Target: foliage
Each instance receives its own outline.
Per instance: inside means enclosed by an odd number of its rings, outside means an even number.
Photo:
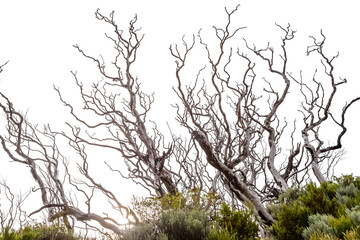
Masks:
[[[360,179],[352,176],[344,176],[340,178],[334,178],[334,182],[325,182],[317,187],[313,182],[300,189],[290,189],[280,196],[277,203],[268,206],[269,211],[277,221],[272,226],[272,233],[276,239],[345,239],[354,233],[359,234],[360,214]]]
[[[342,205],[337,202],[336,195],[336,191],[339,186],[337,183],[329,182],[325,182],[318,187],[313,183],[307,184],[301,196],[299,196],[299,200],[302,204],[306,206],[310,214],[317,214],[315,213],[323,214],[332,213],[336,214],[343,211]]]
[[[183,209],[187,207],[187,199],[185,195],[184,197],[184,194],[178,192],[174,195],[168,194],[164,197],[159,199],[160,205],[162,210],[177,209]]]
[[[166,196],[159,199],[160,205],[162,210],[177,209],[184,209],[188,210],[199,209],[206,209],[206,210],[210,209],[210,206],[216,206],[220,199],[215,192],[203,193],[198,188],[194,188],[186,191],[183,193],[179,193],[179,192],[174,195],[168,194]]]
[[[351,208],[355,206],[360,204],[360,178],[358,177],[354,177],[351,175],[346,175],[337,179],[336,177],[333,179],[339,183],[339,187],[336,192],[336,197],[341,204],[345,204],[347,208]]]
[[[157,232],[156,229],[157,225],[153,222],[148,222],[150,223],[141,223],[137,225],[132,228],[125,231],[122,239],[127,240],[166,240],[168,239],[166,235],[162,233]]]
[[[302,205],[297,202],[294,202],[281,205],[278,212],[276,216],[277,220],[273,225],[273,233],[276,238],[280,240],[292,240],[303,239],[301,234],[307,224],[308,215],[308,211],[305,206]]]
[[[217,219],[218,223],[222,229],[227,229],[231,236],[235,236],[235,239],[258,239],[259,228],[254,220],[253,213],[246,209],[239,211],[232,211],[227,204],[223,203],[220,211],[220,215]]]
[[[157,239],[154,237],[153,230],[153,224],[149,223],[140,223],[134,227],[124,232],[123,238],[127,240],[146,240]]]
[[[342,215],[338,217],[335,217],[331,215],[320,215],[320,214],[309,216],[309,226],[304,230],[303,235],[305,239],[311,239],[311,237],[314,233],[318,232],[341,239],[345,239],[346,232],[352,232],[357,234],[360,230],[359,224],[357,222],[353,221],[351,217],[355,216],[360,214],[360,212],[356,211],[346,211],[349,213],[346,215]]]
[[[359,205],[355,207],[350,210],[348,209],[346,210],[346,214],[348,217],[355,225],[360,226],[360,205]]]
[[[125,239],[148,239],[155,240],[168,238],[169,239],[222,239],[226,240],[239,239],[258,239],[258,233],[259,229],[254,219],[253,212],[246,210],[236,211],[231,209],[227,204],[223,203],[221,209],[215,208],[219,205],[219,198],[213,193],[205,194],[201,194],[198,188],[184,193],[178,193],[174,195],[167,195],[160,199],[156,198],[139,199],[133,198],[133,206],[139,217],[144,222],[127,231],[124,235]]]
[[[206,239],[209,232],[209,214],[203,210],[199,210],[205,207],[212,201],[218,201],[214,194],[201,194],[197,188],[184,193],[177,193],[173,195],[168,194],[161,198],[153,198],[139,199],[133,198],[133,207],[139,217],[143,222],[147,222],[146,224],[142,223],[125,233],[126,239],[165,239],[166,235],[170,239]]]
[[[337,240],[337,238],[332,235],[329,235],[324,233],[320,231],[318,231],[314,232],[310,237],[310,240]]]
[[[191,239],[198,240],[207,239],[208,233],[210,228],[207,214],[202,210],[192,210],[188,211],[181,209],[170,209],[166,211],[163,211],[158,220],[149,221],[148,223],[141,223],[137,225],[133,228],[125,231],[124,236],[124,240],[161,240],[170,239],[174,240],[181,239]]]
[[[82,237],[75,235],[72,231],[67,229],[63,225],[59,224],[48,225],[44,224],[37,224],[33,226],[27,226],[23,228],[18,230],[14,230],[7,227],[0,233],[0,240],[74,240],[83,239]]]
[[[137,197],[133,196],[131,204],[137,216],[141,222],[147,222],[159,218],[161,213],[161,206],[157,198],[149,198]]]
[[[231,233],[227,230],[229,229],[222,229],[217,225],[210,229],[209,235],[207,239],[208,240],[236,240],[236,235],[235,233]]]
[[[199,240],[206,239],[208,232],[209,227],[208,224],[208,218],[204,211],[198,210],[185,211],[181,209],[173,209],[163,212],[163,213],[159,223],[159,227],[160,231],[166,234],[169,239],[176,240],[188,239]]]
[[[320,231],[317,231],[312,234],[314,235],[311,235],[310,240],[339,240],[339,238],[335,237],[336,236],[326,234]],[[354,231],[347,231],[344,235],[344,239],[347,240],[356,240],[360,238],[360,235],[358,234]]]
[[[303,232],[303,234],[304,238],[309,239],[310,239],[310,237],[316,233],[328,235],[335,235],[335,230],[329,223],[332,216],[330,215],[325,215],[318,214],[310,216],[309,217],[309,227],[306,228]]]
[[[182,193],[178,192],[175,195],[167,194],[161,198],[156,197],[148,198],[142,198],[132,197],[132,206],[138,217],[141,221],[145,221],[158,220],[160,217],[163,211],[174,209],[181,209],[189,211],[199,209],[204,209],[211,218],[217,207],[219,205],[220,199],[217,194],[213,192],[207,193],[203,193],[197,188],[186,191],[187,192]]]

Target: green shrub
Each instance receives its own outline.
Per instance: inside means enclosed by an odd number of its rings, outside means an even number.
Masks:
[[[334,178],[335,182],[326,182],[317,187],[313,182],[300,189],[290,189],[279,197],[278,203],[272,204],[268,207],[270,212],[276,221],[272,226],[272,232],[276,239],[308,239],[317,237],[324,239],[336,237],[340,239],[345,239],[347,233],[354,232],[359,235],[360,231],[358,227],[360,224],[360,179],[349,176],[344,176],[340,178]]]
[[[310,240],[338,240],[340,239],[332,235],[328,235],[319,231],[318,232],[314,232],[314,233],[310,238]],[[355,232],[357,231],[349,231],[344,234],[344,240],[356,240],[360,239],[359,237],[360,237],[358,233]]]
[[[2,232],[0,236],[0,240],[16,240],[20,239],[17,233],[9,228],[10,227],[6,227]]]
[[[230,236],[235,236],[235,239],[240,239],[249,240],[258,239],[259,226],[255,223],[253,213],[246,209],[239,211],[232,211],[227,204],[223,203],[220,211],[220,215],[217,219],[218,224],[222,229],[226,229],[230,234]]]
[[[334,228],[330,225],[330,221],[333,216],[329,215],[325,215],[318,214],[310,216],[309,217],[309,227],[305,228],[302,234],[305,239],[311,239],[312,235],[314,238],[314,236],[323,237],[323,235],[335,236],[336,232]]]
[[[357,226],[352,222],[352,220],[351,219],[344,215],[341,216],[337,218],[332,217],[329,222],[332,227],[334,228],[335,232],[335,234],[338,238],[343,239],[346,232],[351,230]]]
[[[159,230],[163,233],[168,236],[168,239],[175,240],[199,240],[206,239],[209,233],[208,218],[205,212],[201,210],[197,210],[185,211],[181,209],[171,209],[162,213],[159,223]]]
[[[168,194],[161,198],[141,198],[133,197],[132,202],[133,208],[140,220],[141,221],[150,221],[159,219],[163,211],[174,209],[181,209],[187,211],[195,210],[200,209],[205,209],[210,218],[214,213],[216,208],[219,204],[220,199],[217,194],[213,192],[207,193],[202,192],[196,188],[183,193],[177,193],[173,195]]]
[[[293,202],[289,203],[280,205],[279,211],[276,216],[277,221],[272,225],[273,234],[277,239],[282,240],[294,240],[303,239],[302,235],[303,229],[307,226],[308,222],[308,209],[299,203],[297,202]]]
[[[134,197],[133,195],[131,203],[133,208],[137,215],[137,216],[141,222],[148,222],[150,221],[159,219],[162,209],[161,211],[161,206],[159,201],[158,198],[154,198]]]
[[[309,211],[310,214],[342,214],[345,210],[345,206],[338,202],[336,196],[337,191],[339,186],[337,183],[324,182],[318,187],[313,183],[307,184],[303,192],[299,197],[299,201],[304,204]]]
[[[355,186],[356,185],[352,183],[348,185],[340,185],[336,192],[336,198],[339,204],[345,205],[347,208],[351,208],[355,206],[360,204],[360,189]]]
[[[142,222],[147,222],[148,224],[136,226],[133,228],[126,231],[124,235],[125,239],[160,239],[157,237],[168,237],[168,239],[206,239],[210,231],[211,222],[209,219],[214,217],[219,199],[216,193],[206,193],[202,192],[198,189],[193,189],[183,193],[178,193],[174,195],[169,194],[161,198],[133,198],[132,201],[133,208]]]
[[[354,184],[359,190],[360,188],[360,177],[354,177],[351,175],[344,175],[340,177],[335,177],[333,178],[335,182],[339,183],[340,185],[347,186],[351,184]]]
[[[32,226],[27,226],[22,229],[16,230],[5,228],[0,234],[0,240],[74,240],[83,239],[79,236],[74,235],[72,231],[65,228],[63,225],[59,224],[48,225],[44,224],[37,224]]]
[[[132,228],[125,230],[123,236],[122,240],[166,240],[168,239],[166,235],[162,233],[157,231],[157,227],[155,223],[153,222],[149,222],[151,223],[141,223],[137,225]]]
[[[357,232],[353,230],[346,232],[344,236],[344,240],[356,240],[360,239],[360,234]]]
[[[223,229],[221,228],[217,225],[218,226],[215,226],[211,229],[208,237],[207,240],[236,240],[236,234],[232,233],[230,233],[227,229]]]
[[[360,226],[360,205],[359,205],[355,207],[350,210],[351,209],[348,209],[346,210],[346,214],[348,217],[355,225]]]
[[[124,231],[123,238],[126,240],[155,240],[153,225],[154,224],[148,223],[141,223],[131,228]]]
[[[320,215],[320,214],[309,216],[309,226],[304,230],[303,235],[305,239],[309,239],[316,233],[321,233],[330,236],[336,237],[339,239],[346,239],[347,233],[349,236],[349,233],[358,234],[360,230],[360,226],[357,221],[360,214],[358,211],[354,210],[352,211],[348,210],[346,215],[342,215],[338,217],[335,217],[331,215]]]
[[[311,235],[309,239],[312,240],[338,240],[338,238],[337,238],[333,235],[329,235],[324,233],[320,231],[317,231],[315,232]]]

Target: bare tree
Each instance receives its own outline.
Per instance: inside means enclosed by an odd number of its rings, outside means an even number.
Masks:
[[[76,145],[70,145],[77,150],[82,160],[82,164],[77,164],[79,172],[84,178],[82,179],[75,173],[69,171],[67,159],[61,154],[58,147],[56,138],[58,134],[51,131],[50,126],[45,126],[43,131],[38,130],[37,126],[33,126],[27,121],[25,116],[15,110],[11,102],[4,94],[0,93],[1,100],[0,106],[4,113],[7,121],[7,136],[0,136],[1,145],[10,158],[15,162],[26,165],[30,170],[32,176],[38,186],[33,192],[39,191],[41,196],[42,205],[39,209],[32,212],[29,217],[33,216],[43,210],[48,210],[48,221],[52,221],[61,219],[68,228],[73,228],[76,220],[84,223],[86,229],[94,229],[105,234],[99,227],[92,224],[95,222],[104,228],[112,231],[117,234],[121,234],[121,225],[117,221],[119,213],[133,221],[137,222],[137,217],[131,209],[125,206],[116,198],[115,194],[91,177],[88,170],[87,157],[82,146]],[[95,192],[99,192],[103,194],[114,210],[110,215],[107,213],[97,214],[92,212]],[[7,188],[7,189],[11,196],[10,188]],[[71,193],[75,189],[77,193]],[[84,200],[84,204],[79,205]]]
[[[178,112],[177,119],[182,126],[186,127],[194,140],[205,154],[208,162],[221,173],[223,182],[239,201],[253,205],[259,216],[267,223],[271,223],[273,219],[262,203],[277,196],[294,183],[299,184],[308,177],[310,168],[320,183],[328,180],[321,170],[320,163],[331,157],[333,151],[342,148],[341,140],[346,131],[345,122],[345,115],[350,106],[360,99],[356,98],[345,105],[340,115],[341,120],[336,120],[331,111],[337,87],[347,80],[335,81],[333,60],[338,56],[328,58],[322,50],[326,39],[321,31],[322,41],[318,41],[313,37],[314,45],[308,47],[307,54],[318,53],[324,72],[330,84],[330,91],[326,86],[327,82],[318,80],[314,74],[315,89],[303,81],[301,73],[299,78],[295,77],[288,68],[288,57],[287,43],[294,38],[295,32],[289,26],[285,27],[277,25],[283,33],[279,47],[253,48],[244,38],[245,48],[250,53],[244,53],[238,48],[235,52],[229,43],[244,27],[232,29],[231,18],[238,8],[230,12],[226,10],[228,22],[224,28],[213,27],[218,44],[211,48],[203,38],[200,31],[198,35],[199,42],[207,54],[208,62],[198,72],[193,83],[187,85],[182,75],[190,61],[188,56],[195,47],[196,41],[195,36],[190,43],[183,39],[183,48],[179,49],[177,45],[170,47],[170,51],[176,62],[176,76],[178,84],[175,90],[182,104],[176,106]],[[282,149],[279,145],[289,124],[286,120],[281,121],[279,113],[289,97],[289,90],[292,83],[297,86],[304,99],[299,110],[303,115],[303,129],[294,121],[289,140],[291,144],[285,159],[279,159]],[[320,128],[325,121],[332,121],[341,128],[335,145],[326,146],[319,133]],[[268,71],[270,80],[257,78],[257,71]],[[241,73],[232,72],[234,63],[244,67]],[[259,82],[266,83],[263,92],[257,93]],[[267,69],[256,68],[257,63],[265,65]],[[265,93],[267,108],[262,100]],[[300,142],[298,131],[304,141]]]
[[[147,94],[141,90],[140,83],[133,69],[137,56],[137,52],[144,37],[135,26],[137,20],[137,16],[130,22],[128,31],[121,31],[114,20],[114,12],[107,17],[96,11],[96,18],[110,25],[114,30],[113,34],[105,34],[114,47],[115,55],[109,67],[103,58],[96,58],[89,55],[77,45],[74,46],[84,57],[94,62],[100,75],[104,80],[91,86],[91,91],[87,91],[73,71],[73,75],[81,97],[83,101],[83,110],[89,112],[93,118],[81,118],[81,112],[76,111],[73,106],[64,99],[60,90],[56,88],[61,101],[70,109],[71,113],[82,126],[73,126],[68,124],[72,131],[72,134],[62,134],[75,144],[83,144],[116,150],[120,153],[127,167],[127,172],[121,171],[108,165],[111,170],[119,172],[122,177],[130,179],[141,185],[151,193],[161,197],[167,193],[176,194],[184,187],[189,189],[196,188],[210,188],[205,186],[209,181],[205,180],[203,176],[211,178],[202,162],[198,161],[188,154],[190,149],[194,148],[194,143],[173,136],[168,143],[154,121],[148,118],[148,114],[154,101],[154,94]],[[99,133],[107,133],[106,137],[98,137]],[[98,120],[94,124],[93,119]],[[80,128],[85,127],[85,131]]]
[[[121,204],[115,193],[95,179],[89,168],[89,163],[86,149],[88,146],[115,150],[120,153],[128,171],[116,169],[109,163],[105,162],[110,171],[118,172],[122,177],[131,179],[142,186],[155,196],[162,197],[166,194],[175,194],[183,189],[199,189],[199,194],[210,189],[212,178],[203,162],[196,161],[201,157],[191,155],[190,150],[195,147],[194,142],[172,136],[169,143],[165,143],[164,136],[158,129],[155,122],[148,120],[148,113],[154,100],[153,94],[147,94],[140,89],[140,84],[132,69],[143,37],[135,27],[137,16],[130,22],[128,32],[120,30],[114,20],[114,12],[107,17],[101,14],[98,9],[95,14],[96,18],[112,26],[114,30],[114,36],[105,34],[114,46],[116,54],[111,64],[113,68],[108,71],[102,58],[98,59],[87,55],[78,45],[74,46],[84,57],[94,61],[101,76],[105,80],[92,85],[89,93],[79,80],[76,73],[72,72],[76,86],[83,101],[83,109],[91,113],[93,117],[82,119],[76,108],[65,100],[59,88],[54,87],[62,103],[69,108],[71,114],[81,126],[77,126],[66,123],[71,131],[54,132],[48,124],[42,131],[28,121],[25,115],[15,109],[10,100],[0,91],[1,100],[0,105],[5,115],[7,132],[7,136],[0,136],[2,147],[13,161],[29,166],[33,178],[39,187],[35,190],[41,193],[42,205],[38,210],[31,212],[30,217],[47,209],[49,222],[61,218],[68,228],[73,228],[76,221],[83,222],[86,228],[91,228],[104,233],[98,225],[119,235],[122,231],[115,215],[121,212],[132,223],[137,223],[138,219],[133,210]],[[99,192],[103,194],[113,209],[117,210],[114,215],[109,213],[97,214],[93,212],[93,206],[95,195]],[[66,158],[61,152],[58,142],[65,138],[81,160],[75,164],[79,172],[72,172],[70,165],[76,160]]]
[[[0,227],[2,232],[7,228],[11,229],[13,227],[18,226],[23,227],[27,224],[34,221],[28,217],[25,210],[23,208],[24,203],[27,199],[31,192],[32,191],[28,191],[23,194],[14,194],[11,189],[5,180],[0,182],[0,208],[1,206],[0,215]]]
[[[199,193],[212,191],[220,192],[224,198],[230,197],[234,204],[240,203],[253,208],[261,221],[269,225],[274,221],[263,203],[276,197],[294,184],[300,184],[313,173],[319,182],[325,181],[336,161],[342,138],[346,132],[345,121],[346,112],[359,98],[352,99],[341,111],[339,118],[331,113],[336,91],[346,80],[336,80],[333,62],[337,56],[329,58],[322,50],[326,39],[321,31],[321,42],[314,38],[314,44],[308,47],[307,54],[317,54],[321,64],[310,81],[292,74],[288,66],[288,42],[294,39],[296,33],[289,27],[278,26],[282,34],[280,41],[276,47],[257,48],[245,40],[242,48],[231,48],[232,42],[246,27],[232,28],[232,17],[238,8],[227,12],[227,24],[222,28],[214,27],[216,45],[207,43],[201,32],[189,42],[183,38],[181,47],[176,45],[170,47],[170,52],[176,62],[175,76],[178,84],[174,89],[181,103],[175,104],[177,122],[188,130],[189,139],[180,138],[172,134],[168,141],[149,115],[155,96],[142,91],[140,81],[133,70],[139,49],[144,37],[136,27],[137,17],[131,20],[127,31],[121,30],[114,20],[114,13],[104,17],[98,10],[95,14],[96,18],[112,27],[114,33],[105,35],[113,46],[115,55],[110,61],[99,57],[93,57],[77,45],[74,46],[82,56],[94,63],[102,80],[89,88],[80,81],[76,72],[71,72],[83,103],[82,110],[78,110],[73,103],[69,103],[60,88],[55,88],[62,103],[67,107],[79,126],[67,122],[68,130],[54,132],[48,125],[42,130],[28,122],[23,114],[15,110],[10,100],[2,92],[0,105],[7,121],[7,136],[0,136],[2,146],[12,160],[28,166],[41,194],[42,206],[32,214],[47,209],[50,221],[61,217],[68,227],[73,227],[75,220],[85,223],[86,227],[100,229],[91,223],[96,222],[106,229],[121,235],[121,230],[115,218],[107,214],[94,214],[91,205],[96,192],[102,193],[115,210],[124,211],[125,215],[136,222],[137,218],[131,209],[122,205],[113,192],[96,180],[91,173],[86,148],[91,147],[114,150],[119,153],[127,169],[116,169],[111,163],[106,162],[109,169],[141,185],[153,195],[160,197],[190,189],[200,189]],[[303,117],[302,122],[296,121],[290,123],[282,119],[282,112],[289,99],[290,88],[303,96],[299,110]],[[184,74],[191,65],[190,55],[197,46],[204,50],[207,60],[190,83],[185,80]],[[69,169],[71,162],[63,156],[57,143],[59,138],[65,139],[81,159],[77,164],[81,179]],[[327,145],[319,130],[326,122],[331,122],[340,128],[334,145]],[[279,147],[283,140],[290,144],[289,149]],[[321,165],[325,160],[329,161],[329,168],[322,170]],[[76,202],[80,195],[86,205],[79,206]],[[68,193],[66,189],[75,189],[77,193]],[[319,72],[323,72],[321,79],[317,77]],[[260,74],[267,73],[266,78]]]

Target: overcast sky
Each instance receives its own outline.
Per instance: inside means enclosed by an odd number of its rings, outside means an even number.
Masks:
[[[65,92],[72,92],[73,80],[70,71],[77,71],[82,81],[92,81],[91,70],[94,66],[79,55],[72,45],[77,44],[94,56],[105,54],[109,49],[109,42],[104,38],[104,33],[111,30],[103,23],[95,19],[94,12],[98,7],[105,16],[114,9],[117,23],[125,29],[134,15],[138,15],[138,26],[142,28],[145,38],[140,51],[137,75],[147,90],[156,93],[155,112],[168,107],[171,102],[167,101],[173,94],[171,87],[176,84],[174,76],[174,64],[168,49],[170,44],[180,43],[183,35],[190,36],[197,33],[200,28],[209,29],[214,25],[222,25],[226,19],[224,7],[231,9],[241,3],[234,25],[248,27],[244,33],[252,41],[259,41],[265,43],[279,38],[279,32],[274,22],[284,25],[289,23],[297,30],[298,48],[305,54],[306,46],[309,42],[308,35],[318,36],[321,28],[327,37],[327,51],[332,55],[339,51],[340,55],[336,63],[339,76],[346,77],[349,83],[340,90],[338,98],[342,105],[349,99],[360,95],[359,63],[360,49],[360,37],[358,25],[360,21],[359,7],[357,1],[301,0],[303,1],[277,0],[219,1],[191,0],[174,1],[170,0],[144,0],[90,1],[78,0],[46,1],[32,0],[10,1],[0,0],[0,64],[8,60],[10,61],[0,76],[0,88],[15,104],[15,108],[28,111],[29,121],[41,124],[49,122],[60,128],[68,117],[68,112],[59,101],[53,89],[54,84]],[[348,132],[343,142],[347,151],[346,160],[341,163],[341,172],[359,175],[358,152],[360,145],[358,134],[360,133],[359,118],[360,102],[348,113]],[[0,150],[1,164],[6,160],[5,154]],[[163,123],[175,118],[169,114]],[[17,171],[19,166],[14,164],[12,170]],[[6,178],[7,173],[1,172]]]

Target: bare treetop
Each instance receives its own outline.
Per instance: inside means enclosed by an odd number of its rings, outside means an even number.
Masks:
[[[121,224],[117,223],[118,214],[125,216],[132,224],[137,224],[139,219],[133,210],[121,203],[111,186],[106,186],[91,172],[88,148],[100,151],[115,150],[114,160],[103,162],[111,173],[118,173],[120,177],[132,180],[147,190],[151,196],[162,197],[192,190],[198,194],[211,193],[218,194],[222,201],[229,201],[235,206],[241,205],[254,209],[258,222],[262,225],[269,225],[275,221],[266,207],[266,202],[274,200],[290,187],[300,185],[309,179],[315,179],[320,183],[330,180],[333,168],[342,155],[342,139],[347,130],[345,123],[347,111],[360,97],[349,100],[337,115],[333,109],[337,88],[345,86],[346,80],[338,77],[334,72],[337,55],[329,57],[324,50],[326,38],[321,30],[320,38],[312,37],[313,42],[304,54],[315,55],[319,63],[311,79],[304,78],[302,70],[299,74],[293,74],[288,62],[292,57],[289,44],[296,36],[296,31],[289,26],[275,25],[281,32],[279,41],[260,47],[253,45],[249,39],[244,39],[238,47],[236,42],[246,28],[235,26],[234,15],[238,12],[239,6],[231,11],[226,10],[226,22],[223,27],[213,27],[212,37],[200,31],[189,40],[184,36],[179,45],[171,45],[169,51],[175,62],[174,77],[176,82],[173,89],[178,99],[173,105],[176,111],[175,121],[185,130],[185,137],[179,137],[172,133],[168,138],[149,115],[155,101],[155,94],[146,92],[140,84],[147,76],[137,77],[134,66],[144,37],[137,25],[137,15],[131,20],[126,31],[116,24],[114,11],[107,16],[97,10],[94,17],[112,28],[112,32],[105,35],[114,51],[114,58],[95,57],[79,46],[73,45],[80,55],[91,62],[102,80],[86,88],[76,72],[72,72],[75,87],[82,102],[80,109],[66,97],[60,87],[54,87],[60,99],[77,123],[67,123],[63,131],[53,131],[49,124],[42,130],[28,121],[25,115],[15,109],[10,99],[0,91],[0,106],[5,116],[7,134],[0,135],[1,145],[11,159],[28,167],[41,195],[42,206],[30,215],[46,210],[50,221],[62,218],[68,228],[73,228],[76,221],[83,223],[86,229],[95,229],[106,234],[110,231],[118,235],[122,234]],[[298,94],[302,98],[293,110],[301,113],[302,118],[289,122],[283,116],[283,111],[290,106],[290,94]],[[93,205],[99,195],[108,202],[114,213],[95,213]],[[327,124],[337,127],[336,139],[327,139],[320,131]],[[78,155],[69,159],[64,156],[59,141],[66,139],[68,147]],[[197,59],[191,55],[201,48],[206,57]],[[115,167],[114,162],[121,163],[122,168]],[[187,74],[197,68],[195,75]],[[210,206],[206,206],[206,211],[213,211]],[[6,64],[0,65],[0,73]],[[76,171],[70,166],[76,166]]]

